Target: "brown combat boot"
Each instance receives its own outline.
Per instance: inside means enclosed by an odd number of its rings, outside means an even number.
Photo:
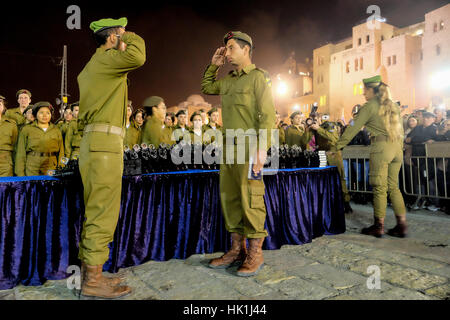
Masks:
[[[110,285],[115,286],[119,285],[125,280],[124,278],[120,276],[116,276],[106,277],[102,275],[102,276],[105,280],[105,281],[109,282]],[[82,281],[84,281],[86,272],[86,264],[83,262],[82,261],[81,270]]]
[[[388,230],[388,234],[391,236],[402,238],[406,237],[407,235],[407,230],[406,217],[404,216],[396,216],[397,221],[397,225],[393,228]]]
[[[262,247],[264,240],[264,238],[259,238],[257,239],[249,239],[249,248],[248,252],[247,257],[241,267],[237,271],[237,275],[243,277],[247,277],[256,275],[264,264],[264,260],[263,256]]]
[[[237,263],[241,263],[245,260],[247,253],[245,237],[237,233],[231,233],[232,241],[232,245],[230,250],[219,258],[213,259],[209,262],[209,267],[215,269],[223,269]]]
[[[89,296],[109,299],[113,299],[125,296],[131,292],[131,288],[127,286],[112,285],[110,280],[102,275],[102,271],[103,265],[96,265],[94,266],[85,264],[84,267],[84,275],[81,288],[81,294],[85,296]]]
[[[371,226],[366,228],[363,228],[361,232],[362,234],[376,236],[374,237],[381,238],[384,234],[384,219],[376,218],[375,219],[374,225]]]

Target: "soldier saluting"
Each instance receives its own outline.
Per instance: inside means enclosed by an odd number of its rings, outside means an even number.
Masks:
[[[256,132],[263,128],[268,131],[266,137],[255,137],[259,139],[266,139],[270,140],[271,134],[270,130],[274,128],[276,119],[270,81],[267,72],[258,68],[251,62],[252,48],[252,39],[246,34],[238,31],[225,34],[224,41],[225,46],[217,49],[203,77],[202,86],[203,94],[221,95],[223,112],[223,131],[229,129],[246,131],[252,128]],[[236,275],[245,277],[257,274],[263,263],[262,247],[264,239],[268,234],[264,227],[266,215],[266,209],[264,201],[265,186],[263,180],[249,180],[249,157],[253,157],[256,161],[253,167],[253,174],[261,173],[267,154],[267,150],[246,147],[245,163],[237,164],[237,149],[234,145],[234,164],[225,163],[220,165],[220,184],[221,202],[226,228],[231,233],[232,241],[232,248],[221,257],[210,261],[209,266],[213,268],[225,268],[235,263],[242,263]],[[219,68],[225,64],[225,58],[236,68],[221,80],[216,79]],[[249,238],[249,248],[247,253],[245,238]],[[240,143],[239,138],[233,140],[235,145]],[[225,143],[229,143],[232,139],[226,139]],[[267,143],[267,149],[271,144]]]
[[[85,128],[80,146],[79,165],[84,188],[85,216],[79,253],[79,257],[82,262],[82,286],[81,291],[82,295],[108,298],[118,298],[131,292],[130,287],[120,285],[121,278],[108,278],[102,276],[103,264],[110,258],[108,245],[112,240],[119,216],[123,167],[123,141],[125,133],[128,97],[127,74],[143,65],[146,59],[145,42],[141,37],[131,32],[125,32],[127,18],[115,19],[104,19],[91,23],[90,27],[93,31],[98,47],[95,53],[79,75],[78,82],[80,90],[79,113],[80,125]]]

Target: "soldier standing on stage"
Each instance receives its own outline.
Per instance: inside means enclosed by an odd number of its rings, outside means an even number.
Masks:
[[[244,130],[253,129],[258,133],[260,128],[268,131],[265,139],[271,140],[271,131],[275,126],[275,112],[271,89],[271,83],[267,72],[254,66],[251,61],[252,49],[252,39],[247,34],[237,31],[226,34],[224,38],[225,47],[218,48],[203,76],[202,87],[203,94],[221,95],[223,115],[223,129]],[[226,228],[231,233],[232,241],[231,249],[221,257],[210,261],[209,266],[213,268],[225,268],[235,263],[241,263],[236,275],[245,277],[257,274],[264,262],[262,248],[264,239],[268,234],[265,228],[266,208],[264,202],[265,187],[263,180],[249,180],[249,156],[256,160],[251,173],[256,174],[261,173],[267,154],[267,150],[256,150],[255,146],[246,146],[245,164],[236,164],[237,147],[233,145],[235,162],[231,164],[225,163],[220,165],[220,182],[221,202]],[[222,79],[217,80],[218,69],[225,63],[225,58],[236,68]],[[249,248],[247,253],[245,238],[249,239]],[[226,151],[225,145],[232,141],[224,140],[224,150]],[[239,138],[234,140],[234,144],[240,143]],[[266,148],[271,148],[268,142]]]
[[[161,143],[172,144],[173,142],[171,139],[171,129],[164,127],[164,121],[166,114],[166,106],[164,102],[163,98],[157,96],[153,96],[146,99],[143,104],[143,108],[145,109],[146,119],[143,130],[142,135],[141,143],[144,143],[148,145],[154,145],[157,149]]]
[[[387,84],[383,83],[380,76],[364,79],[364,95],[367,101],[355,117],[353,125],[348,127],[334,148],[331,151],[340,150],[345,147],[360,130],[364,125],[371,134],[371,139],[369,183],[373,188],[374,224],[367,228],[362,229],[363,234],[382,237],[384,233],[384,219],[386,214],[387,198],[388,192],[398,224],[392,229],[388,230],[388,234],[398,237],[405,237],[407,232],[406,217],[406,210],[403,198],[398,186],[399,171],[401,167],[403,158],[403,127],[401,122],[399,106],[392,101]]]
[[[33,114],[36,120],[32,123],[23,127],[19,134],[15,158],[15,172],[17,176],[32,176],[47,175],[49,170],[54,170],[61,163],[61,159],[64,155],[64,149],[61,131],[55,125],[50,122],[52,115],[53,108],[49,102],[37,102],[33,108]]]
[[[82,295],[109,298],[115,298],[123,296],[131,292],[131,287],[120,285],[121,279],[117,277],[107,278],[102,275],[103,264],[110,258],[108,244],[112,242],[120,211],[123,167],[123,141],[125,132],[128,96],[127,73],[144,65],[146,58],[145,43],[143,39],[134,33],[125,31],[127,18],[115,19],[104,19],[91,23],[90,27],[93,31],[98,47],[95,53],[78,76],[78,82],[80,90],[79,119],[84,132],[80,147],[79,166],[84,188],[85,216],[80,244],[79,257],[82,262],[82,282],[81,291]]]
[[[18,130],[16,125],[14,121],[10,119],[5,116],[6,109],[5,102],[5,97],[0,95],[0,177],[4,177],[13,176],[13,152],[15,148],[18,136]]]
[[[6,117],[15,121],[18,127],[18,128],[20,132],[21,127],[24,125],[26,120],[24,114],[25,109],[30,105],[31,101],[31,93],[30,91],[25,89],[20,89],[16,94],[17,100],[19,104],[19,107],[7,110],[6,113]]]
[[[83,129],[80,124],[78,117],[79,109],[79,102],[76,102],[70,105],[70,109],[72,112],[73,120],[69,124],[65,138],[65,157],[72,159],[78,159],[80,152],[80,145],[83,134]]]

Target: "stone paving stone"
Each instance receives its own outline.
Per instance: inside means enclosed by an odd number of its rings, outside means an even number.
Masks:
[[[450,266],[446,266],[439,268],[430,270],[429,272],[433,274],[439,275],[448,278],[450,278]]]
[[[334,267],[328,265],[322,264],[315,264],[303,267],[294,270],[290,270],[288,274],[291,274],[318,284],[324,287],[333,289],[338,290],[343,290],[351,288],[361,284],[366,283],[367,278],[354,273],[338,269]]]
[[[370,251],[370,253],[365,253],[364,255],[370,258],[378,259],[389,262],[394,263],[424,271],[430,271],[434,269],[444,268],[446,264],[438,262],[428,259],[424,259],[419,257],[415,257],[399,253],[394,252],[390,252],[386,250],[375,249]]]
[[[381,281],[384,281],[410,289],[423,290],[447,282],[446,278],[439,276],[427,274],[414,269],[391,264],[379,260],[367,259],[357,263],[350,268],[350,270],[361,274],[367,274],[367,268],[372,265],[377,265],[380,269],[381,275]]]
[[[279,284],[273,285],[278,290],[282,292],[287,295],[287,299],[312,300],[321,300],[338,294],[336,290],[329,290],[309,281],[304,280],[299,278],[295,278],[280,282]]]
[[[434,296],[439,299],[441,299],[450,300],[450,284],[444,284],[446,285],[438,286],[427,290],[424,292],[428,295]]]

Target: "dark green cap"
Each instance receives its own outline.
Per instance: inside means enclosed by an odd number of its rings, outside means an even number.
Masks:
[[[45,101],[41,101],[36,103],[35,103],[32,110],[33,110],[32,112],[35,118],[36,116],[37,118],[37,114],[40,108],[45,107],[49,108],[51,113],[53,113],[53,107],[50,102]]]
[[[363,79],[363,82],[366,86],[366,84],[378,84],[382,82],[381,76],[379,75],[369,78]]]
[[[164,101],[163,98],[156,96],[152,96],[147,98],[146,98],[144,102],[143,103],[143,107],[152,107],[157,106],[162,102]]]
[[[296,111],[292,113],[290,117],[290,119],[295,119],[293,118],[297,115],[301,115],[302,113],[298,111]]]
[[[252,41],[251,37],[247,34],[240,31],[229,31],[224,37],[224,44],[226,45],[229,39],[237,39],[242,40],[250,44],[251,47],[253,47]]]
[[[112,18],[103,19],[96,21],[92,22],[90,25],[90,29],[95,33],[111,28],[117,28],[121,27],[125,28],[126,27],[128,22],[126,17],[122,17],[124,18],[116,19],[110,19]]]
[[[0,100],[6,100],[6,98],[4,96],[0,95]]]
[[[18,98],[20,94],[24,94],[24,93],[28,95],[31,99],[31,95],[32,96],[30,91],[26,89],[22,89],[20,90],[16,93],[16,97]]]

